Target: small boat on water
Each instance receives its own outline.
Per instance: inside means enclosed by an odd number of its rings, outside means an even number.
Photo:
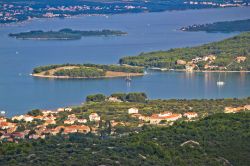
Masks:
[[[222,86],[226,83],[222,81],[221,81],[217,81],[217,85],[220,86]]]
[[[223,81],[221,81],[220,77],[220,73],[219,75],[219,80],[217,82],[217,86],[222,86],[226,83]]]
[[[130,75],[126,75],[128,76],[124,79],[128,82],[131,82],[132,81],[132,77],[131,79]]]

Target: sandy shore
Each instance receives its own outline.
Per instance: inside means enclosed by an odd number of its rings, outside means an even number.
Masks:
[[[105,76],[97,77],[77,77],[61,76],[45,75],[43,74],[45,73],[31,74],[33,77],[45,78],[58,79],[91,79],[106,78],[110,78],[123,77],[127,77],[129,74],[131,77],[142,76],[145,74],[143,73],[131,73],[119,72],[107,71]]]

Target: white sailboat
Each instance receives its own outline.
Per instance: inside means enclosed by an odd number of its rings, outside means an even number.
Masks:
[[[219,80],[217,82],[217,86],[222,86],[226,83],[223,81],[221,81],[220,76],[220,72],[219,74]]]

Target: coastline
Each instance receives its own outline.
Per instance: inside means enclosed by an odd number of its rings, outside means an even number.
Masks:
[[[203,73],[250,73],[250,71],[244,71],[246,70],[238,71],[233,71],[229,70],[231,71],[216,70],[199,70],[187,71],[184,69],[176,69],[170,70],[172,69],[158,68],[149,68],[149,70],[161,71],[164,72],[169,72],[173,71],[178,72],[185,72],[190,73],[195,72],[200,73],[198,72]]]
[[[119,72],[115,72],[107,71],[107,75],[98,77],[77,77],[61,76],[46,75],[42,74],[30,74],[31,76],[40,78],[57,79],[93,79],[110,78],[114,78],[127,77],[129,74],[131,78],[132,77],[144,76],[144,73],[131,73]]]

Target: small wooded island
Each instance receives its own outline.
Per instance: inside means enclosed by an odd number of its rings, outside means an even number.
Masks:
[[[223,33],[238,32],[250,31],[250,19],[245,19],[247,20],[240,20],[230,21],[214,22],[216,23],[202,24],[199,25],[195,24],[190,26],[184,27],[183,27],[179,30],[186,31],[194,32],[199,31],[204,31],[210,33],[221,32]]]
[[[26,32],[16,33],[11,33],[10,32],[9,37],[13,37],[18,39],[37,40],[77,40],[83,38],[81,37],[100,36],[115,36],[126,35],[127,33],[125,32],[113,30],[109,30],[105,29],[104,30],[88,31],[84,31],[68,29],[62,29],[58,31],[40,31],[42,30]]]
[[[61,79],[74,78],[104,78],[123,77],[136,76],[140,76],[144,75],[144,69],[139,67],[134,67],[115,65],[107,65],[87,64],[62,64],[60,65],[54,65],[42,66],[34,68],[33,71],[32,76],[44,78],[57,78]]]

